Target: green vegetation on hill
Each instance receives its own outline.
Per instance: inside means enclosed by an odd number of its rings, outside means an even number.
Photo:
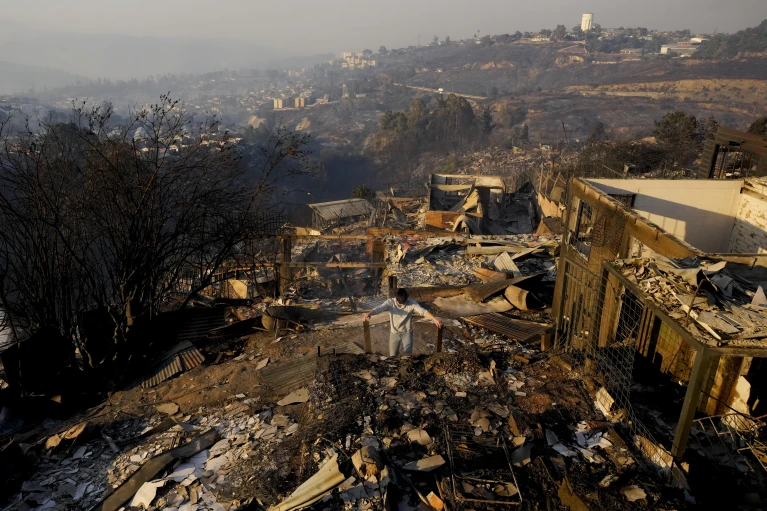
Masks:
[[[711,38],[699,51],[695,53],[695,57],[706,58],[731,58],[736,56],[741,53],[761,53],[767,51],[767,18],[757,27],[749,28],[730,35],[726,34],[717,35]]]
[[[489,110],[484,111],[477,115],[469,102],[464,98],[452,94],[443,99],[438,99],[431,109],[423,99],[418,97],[411,101],[409,108],[399,112],[387,111],[380,119],[380,130],[372,136],[370,148],[379,157],[387,161],[396,161],[429,150],[457,150],[471,147],[483,142],[494,128]]]

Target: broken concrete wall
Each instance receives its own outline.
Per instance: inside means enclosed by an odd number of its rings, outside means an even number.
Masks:
[[[747,254],[767,253],[767,183],[763,180],[747,180],[740,195],[740,201],[728,246],[727,252]]]
[[[589,179],[589,183],[609,195],[635,195],[633,208],[642,216],[668,232],[702,251],[711,253],[744,252],[729,250],[731,233],[736,222],[736,215],[741,198],[740,191],[744,181],[738,180],[718,180],[714,181],[692,180],[667,180]]]
[[[669,234],[637,212],[627,208],[607,194],[621,195],[641,191],[642,180],[623,188],[617,187],[628,181],[603,180],[600,187],[590,181],[574,180],[571,185],[572,196],[568,205],[567,227],[559,265],[560,271],[556,286],[553,313],[559,329],[568,328],[575,332],[574,341],[589,339],[588,331],[596,325],[598,346],[604,347],[614,333],[621,314],[619,301],[611,294],[613,289],[619,289],[615,282],[605,287],[607,280],[602,278],[602,261],[626,257],[633,242],[637,242],[658,254],[673,258],[705,255],[680,237]],[[662,373],[682,383],[689,380],[696,353],[682,338],[653,314],[643,315],[637,328],[637,351]],[[740,366],[724,360],[713,368],[707,392],[711,397],[702,399],[699,405],[701,411],[708,410],[718,401],[731,403],[735,384],[741,372]],[[717,244],[720,251],[728,252],[721,244],[729,242],[728,226],[720,221],[741,197],[739,183],[717,181],[707,185],[710,191],[719,190],[726,197],[708,209],[713,222],[720,222],[726,236],[710,237],[709,242]],[[585,208],[589,210],[588,229],[578,232],[580,214],[583,225]],[[690,191],[682,191],[676,181],[673,188],[678,196],[690,196]],[[601,304],[594,298],[601,288],[605,298]],[[574,285],[566,283],[569,275],[575,278]],[[574,345],[573,349],[584,349],[585,345]],[[567,267],[577,267],[581,270],[566,270]],[[604,182],[614,182],[615,186],[610,187]],[[735,222],[735,212],[728,221]],[[727,256],[727,260],[740,258]],[[695,201],[687,200],[688,206]]]

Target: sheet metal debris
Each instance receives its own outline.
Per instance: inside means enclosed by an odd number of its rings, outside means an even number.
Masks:
[[[490,313],[464,318],[465,321],[472,324],[521,342],[526,342],[536,338],[552,330],[552,325],[523,320],[512,317],[505,313]]]
[[[140,384],[145,388],[153,387],[177,374],[189,370],[202,364],[205,359],[202,353],[189,341],[183,341],[172,348],[159,357],[158,362]]]

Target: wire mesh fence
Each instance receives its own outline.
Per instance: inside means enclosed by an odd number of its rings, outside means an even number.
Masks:
[[[648,465],[667,481],[678,477],[680,473],[675,469],[673,457],[654,437],[632,405],[631,390],[634,383],[634,366],[638,340],[654,319],[654,314],[632,290],[626,288],[610,278],[607,273],[600,275],[592,273],[576,262],[565,259],[563,299],[558,322],[559,326],[554,349],[574,363],[583,367],[584,372],[601,385],[596,397],[595,405],[608,417],[624,425],[631,435],[634,448],[642,454]]]

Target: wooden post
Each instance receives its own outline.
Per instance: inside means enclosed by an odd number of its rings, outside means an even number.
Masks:
[[[689,380],[682,409],[677,426],[672,446],[672,454],[676,460],[682,460],[687,444],[694,416],[701,398],[701,391],[708,377],[711,366],[712,359],[712,355],[709,350],[704,347],[696,351],[694,363]]]
[[[352,293],[348,285],[346,280],[342,269],[339,266],[337,269],[340,276],[341,282],[347,294],[350,304],[351,308],[353,312],[357,312],[357,307]]]
[[[281,264],[279,266],[278,273],[279,291],[280,295],[284,294],[290,281],[292,280],[292,271],[289,265]],[[290,263],[292,258],[292,241],[290,237],[286,236],[280,238],[280,263]]]
[[[437,340],[435,348],[435,352],[438,353],[442,352],[443,346],[443,326],[442,326],[438,328],[437,336]]]
[[[363,321],[364,339],[364,349],[366,353],[372,353],[372,346],[370,334],[370,326],[369,321]]]
[[[388,297],[391,298],[395,296],[397,288],[397,276],[395,275],[390,275],[388,278],[388,285],[389,283],[388,292]]]

